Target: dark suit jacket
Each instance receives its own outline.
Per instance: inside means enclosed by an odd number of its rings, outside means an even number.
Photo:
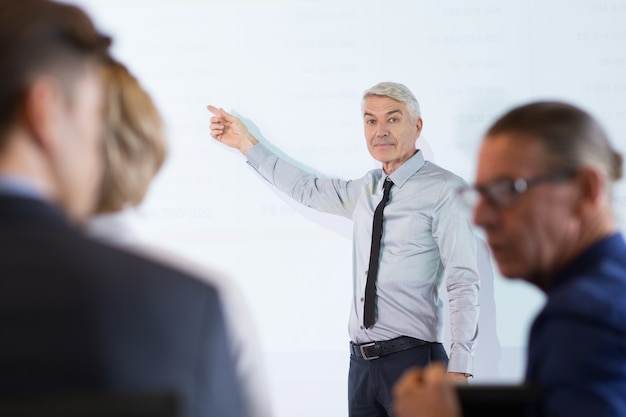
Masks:
[[[229,350],[223,316],[215,289],[203,282],[176,270],[88,239],[68,222],[58,210],[43,202],[34,199],[0,196],[0,397],[29,393],[109,391],[114,392],[174,391],[180,400],[182,416],[241,416],[241,396]]]

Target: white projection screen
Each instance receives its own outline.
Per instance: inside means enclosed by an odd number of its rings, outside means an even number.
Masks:
[[[210,138],[208,103],[240,116],[260,140],[293,162],[327,177],[356,178],[379,165],[367,154],[359,105],[363,91],[381,80],[407,84],[420,101],[425,128],[417,144],[431,160],[473,182],[477,148],[483,132],[496,117],[513,106],[536,99],[566,100],[587,109],[601,121],[619,150],[626,153],[626,1],[614,0],[358,0],[297,1],[177,0],[74,0],[91,14],[100,28],[114,37],[114,52],[138,77],[155,100],[166,121],[170,148],[169,157],[139,209],[140,231],[173,252],[230,275],[244,294],[258,331],[258,359],[266,369],[272,404],[277,417],[347,416],[348,335],[347,323],[352,285],[351,224],[348,220],[318,213],[296,204],[272,188],[247,165],[243,157]],[[532,319],[544,301],[542,293],[521,282],[502,279],[483,245],[481,252],[482,279],[480,333],[472,382],[520,382],[524,377],[526,338]],[[626,212],[626,189],[623,183],[616,188],[614,200],[622,226]]]

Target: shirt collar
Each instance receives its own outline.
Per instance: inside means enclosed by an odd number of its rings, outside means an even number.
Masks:
[[[0,194],[38,199],[43,199],[43,194],[40,187],[36,184],[38,183],[27,177],[9,174],[0,174]]]
[[[581,271],[586,271],[596,260],[600,259],[604,256],[609,256],[622,257],[626,246],[623,236],[620,232],[615,232],[590,246],[580,254],[558,273],[548,285],[547,292],[550,292],[567,282]]]
[[[393,172],[392,174],[388,175],[382,169],[382,181],[379,183],[381,188],[384,181],[388,176],[392,180],[395,186],[401,187],[404,183],[424,166],[425,162],[422,152],[418,149],[413,156],[412,156]]]

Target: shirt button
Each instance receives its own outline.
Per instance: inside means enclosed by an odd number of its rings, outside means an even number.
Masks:
[[[360,329],[362,330],[365,328],[362,326],[360,326]]]
[[[364,298],[362,296],[360,299],[361,302],[364,302]]]

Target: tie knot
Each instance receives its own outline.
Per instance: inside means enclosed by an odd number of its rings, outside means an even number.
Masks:
[[[393,184],[393,181],[388,177],[387,177],[384,182],[383,186],[383,190],[387,193]]]

